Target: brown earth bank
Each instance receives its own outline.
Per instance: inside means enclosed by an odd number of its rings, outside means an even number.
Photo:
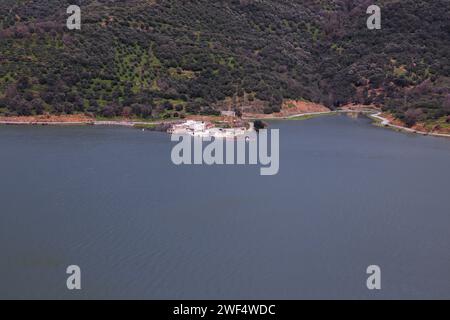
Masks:
[[[24,116],[0,116],[0,122],[5,123],[9,122],[14,123],[31,123],[29,124],[38,123],[92,123],[95,119],[86,115],[82,114],[66,115],[56,115],[44,114],[46,115]]]
[[[242,127],[247,123],[238,117],[222,116],[212,116],[188,115],[183,119],[171,119],[148,121],[150,120],[145,121],[138,119],[133,119],[125,117],[118,117],[110,119],[105,119],[99,120],[91,116],[83,114],[61,115],[56,115],[44,114],[46,115],[24,116],[0,116],[0,124],[27,124],[31,125],[60,124],[62,125],[67,124],[111,124],[115,123],[119,124],[123,123],[142,122],[143,124],[148,123],[168,123],[181,122],[187,120],[191,120],[209,122],[226,125],[232,127]]]
[[[304,101],[298,100],[285,100],[282,105],[281,111],[277,113],[267,114],[261,113],[257,113],[243,112],[243,118],[259,118],[263,119],[280,118],[284,118],[297,115],[309,113],[313,113],[330,112],[331,110],[323,105],[311,102]]]
[[[327,112],[331,111],[331,110],[323,105],[315,103],[297,100],[287,100],[283,102],[282,109],[280,113],[285,115],[289,115],[301,113]]]
[[[381,110],[380,108],[375,106],[376,105],[370,105],[352,104],[347,104],[337,109],[341,111],[356,112],[369,112],[367,111],[374,112],[380,112]]]
[[[235,119],[235,117],[221,116],[209,116],[203,115],[205,116],[199,115],[186,115],[184,119],[185,120],[205,121],[224,121],[222,122],[233,120],[231,119]]]

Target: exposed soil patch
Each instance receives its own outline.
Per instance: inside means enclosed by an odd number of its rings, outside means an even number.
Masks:
[[[31,123],[29,124],[36,123],[90,123],[95,120],[91,117],[87,116],[83,114],[79,114],[75,115],[48,115],[26,116],[14,116],[10,117],[0,116],[0,122],[6,123],[7,122],[16,123],[20,122],[21,123]]]
[[[280,113],[286,115],[290,115],[302,113],[324,112],[328,112],[332,110],[320,104],[318,104],[310,102],[295,100],[285,100],[282,106],[282,109]]]
[[[295,100],[287,100],[283,102],[281,111],[278,113],[269,114],[253,113],[243,113],[243,118],[259,118],[263,119],[278,118],[284,118],[296,115],[311,113],[330,112],[331,110],[323,105],[310,102]]]

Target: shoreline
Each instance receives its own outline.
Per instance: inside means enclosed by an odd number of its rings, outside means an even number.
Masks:
[[[308,112],[279,117],[268,117],[261,119],[270,121],[277,120],[302,120],[303,117],[306,120],[312,117],[349,113],[359,113],[364,114],[374,121],[374,124],[380,127],[390,128],[402,132],[416,134],[424,136],[430,136],[450,138],[450,134],[431,132],[427,132],[393,124],[390,120],[381,116],[382,112],[373,110],[364,110],[360,111],[354,110],[329,110],[331,111],[317,112]],[[139,126],[149,126],[175,123],[181,121],[179,120],[165,120],[151,122],[126,120],[97,120],[75,121],[10,121],[0,120],[0,125],[24,125],[47,126],[86,126],[90,125],[95,126],[118,126],[134,128],[134,127],[139,128]],[[247,117],[243,118],[243,120],[257,120],[262,118],[256,117]]]
[[[441,137],[450,138],[450,134],[439,133],[433,132],[427,132],[414,129],[406,127],[393,124],[390,120],[381,116],[382,112],[377,112],[379,113],[371,114],[370,113],[369,117],[376,122],[374,123],[377,124],[378,123],[380,127],[385,127],[395,129],[400,131],[403,132],[421,135],[426,136],[430,136]]]
[[[0,120],[0,125],[14,125],[47,126],[82,126],[86,125],[101,126],[121,126],[130,127],[152,125],[169,124],[179,122],[184,119],[175,120],[145,121],[119,120],[97,120],[75,121],[29,121],[24,119],[23,121],[19,121],[15,120],[11,121]],[[263,118],[257,117],[243,117],[242,120],[293,120],[304,117],[329,115],[341,113],[350,113],[353,111],[341,111],[343,110],[333,111],[330,111],[323,112],[315,112],[303,113],[280,117],[267,117]],[[189,120],[188,118],[183,120]]]

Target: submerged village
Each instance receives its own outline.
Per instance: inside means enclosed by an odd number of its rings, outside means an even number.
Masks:
[[[232,139],[237,137],[241,137],[249,133],[254,131],[254,126],[252,122],[248,122],[247,126],[231,127],[229,128],[219,127],[215,124],[211,122],[191,120],[188,120],[182,123],[174,124],[166,131],[169,133],[175,135],[189,135],[195,137],[210,137],[228,139]]]
[[[148,125],[135,125],[133,126],[145,130],[165,132],[172,135],[186,135],[194,137],[205,138],[233,139],[246,136],[267,126],[267,123],[258,120],[244,119],[237,116],[235,112],[231,111],[222,111],[219,117],[201,116],[195,116],[177,121],[164,122]]]

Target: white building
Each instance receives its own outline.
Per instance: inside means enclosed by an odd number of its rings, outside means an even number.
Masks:
[[[234,138],[238,136],[245,135],[247,132],[246,128],[229,128],[231,129],[215,128],[211,126],[213,125],[208,123],[197,121],[189,120],[181,124],[174,125],[168,132],[172,134],[183,135],[189,135],[199,137],[205,137],[228,138]]]

